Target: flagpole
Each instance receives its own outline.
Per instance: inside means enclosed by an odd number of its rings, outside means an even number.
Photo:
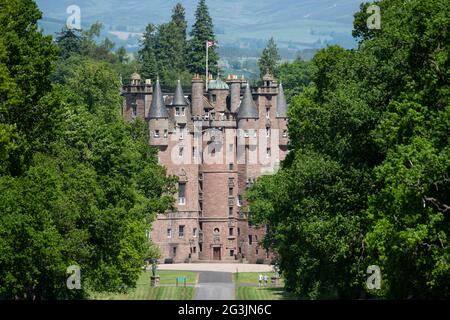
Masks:
[[[209,44],[207,39],[206,44],[206,91],[208,91],[208,82],[209,78],[208,69],[208,52]]]

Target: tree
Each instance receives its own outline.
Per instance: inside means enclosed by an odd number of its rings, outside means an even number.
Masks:
[[[289,134],[292,149],[277,175],[260,179],[247,193],[254,223],[269,224],[270,230],[265,242],[279,254],[279,266],[286,279],[287,289],[307,298],[335,297],[356,298],[371,296],[400,299],[413,298],[448,298],[450,278],[449,247],[450,222],[448,214],[450,205],[449,120],[449,64],[450,40],[447,26],[450,22],[447,0],[422,1],[411,0],[406,7],[401,0],[378,1],[383,13],[381,31],[365,30],[364,22],[366,4],[355,16],[355,35],[361,41],[358,49],[352,50],[331,46],[319,51],[313,59],[312,84],[291,100],[289,115]],[[381,268],[382,290],[368,290],[364,272],[372,264]]]
[[[141,48],[139,51],[139,59],[141,63],[141,72],[143,77],[147,79],[151,79],[155,81],[158,75],[158,65],[156,55],[156,28],[153,24],[149,24],[146,28],[141,43]]]
[[[177,3],[173,10],[171,21],[170,23],[173,27],[173,32],[171,35],[173,39],[173,45],[172,49],[174,53],[173,67],[177,70],[183,71],[186,70],[187,60],[187,22],[185,16],[185,10],[183,6],[179,3]]]
[[[82,55],[74,54],[64,60],[57,58],[57,47],[37,29],[37,21],[41,15],[33,1],[0,1],[0,26],[2,30],[0,37],[0,213],[0,299],[59,299],[84,298],[92,291],[124,292],[135,285],[144,263],[154,252],[146,235],[156,214],[164,212],[172,206],[175,179],[166,175],[166,170],[158,164],[155,150],[148,148],[148,126],[143,122],[125,123],[121,116],[122,100],[119,94],[119,77],[109,59],[113,47],[108,43],[94,45],[92,35],[98,33],[98,25],[87,31]],[[80,266],[82,274],[82,290],[68,290],[66,269],[72,265]],[[51,75],[56,64],[59,83],[52,83]]]
[[[31,160],[33,151],[40,149],[42,145],[40,140],[43,129],[48,126],[49,106],[43,105],[38,102],[51,90],[51,75],[54,69],[57,49],[52,43],[52,38],[44,35],[39,31],[38,22],[42,15],[33,1],[24,0],[18,1],[10,1],[0,0],[0,25],[2,29],[0,36],[0,78],[2,82],[0,86],[0,126],[7,134],[0,148],[3,158],[9,159],[2,166],[15,175],[19,175],[24,171]]]
[[[116,54],[120,64],[125,64],[129,62],[129,59],[127,51],[122,45],[117,51]]]
[[[272,36],[269,40],[266,47],[262,52],[261,56],[258,62],[261,78],[267,73],[271,74],[278,77],[278,65],[281,58],[278,51],[277,46]]]
[[[206,71],[206,45],[207,41],[215,41],[214,29],[212,19],[209,14],[208,8],[205,0],[199,0],[195,15],[195,21],[190,36],[192,37],[189,42],[189,58],[188,67],[191,73],[194,73],[203,75]],[[208,52],[209,58],[209,72],[215,75],[218,71],[218,63],[219,57],[214,47],[210,47]]]
[[[61,32],[57,34],[56,42],[60,51],[60,57],[63,59],[67,59],[73,54],[81,54],[81,43],[82,39],[81,38],[80,31],[78,30],[64,28]]]
[[[291,63],[283,63],[279,68],[279,80],[283,85],[287,101],[291,101],[293,97],[303,92],[306,87],[310,84],[313,71],[313,66],[311,62],[304,61],[300,57]]]

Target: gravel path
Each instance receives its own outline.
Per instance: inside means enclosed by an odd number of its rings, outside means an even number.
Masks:
[[[232,278],[232,273],[228,272],[221,272],[201,271],[199,274],[199,280],[197,285],[195,286],[196,292],[195,300],[235,300],[235,285]]]
[[[189,271],[205,271],[226,272],[230,273],[243,272],[273,272],[273,267],[268,265],[258,264],[230,264],[222,263],[218,264],[212,263],[190,263],[188,264],[162,264],[158,265],[158,270],[166,270]]]

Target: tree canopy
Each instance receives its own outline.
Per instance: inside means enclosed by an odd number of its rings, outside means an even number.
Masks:
[[[146,235],[156,215],[171,207],[173,199],[174,178],[167,176],[164,168],[158,165],[155,151],[148,146],[148,127],[142,122],[125,123],[121,115],[122,99],[119,94],[120,78],[112,59],[116,58],[109,43],[96,44],[91,38],[98,32],[98,25],[82,33],[80,50],[64,41],[53,44],[51,37],[45,37],[37,27],[37,21],[42,15],[32,0],[0,1],[0,25],[2,29],[0,38],[0,299],[61,299],[86,297],[90,291],[125,291],[134,286],[152,246]],[[81,269],[82,290],[68,290],[66,268],[77,264]],[[58,49],[61,55],[58,61]]]
[[[270,231],[264,242],[277,252],[280,270],[286,278],[286,289],[306,298],[359,298],[371,296],[402,299],[409,298],[450,298],[450,266],[450,208],[450,165],[449,158],[450,107],[449,100],[450,49],[448,0],[418,1],[378,1],[382,14],[382,30],[369,30],[365,22],[369,16],[366,3],[355,16],[355,35],[360,42],[357,49],[348,51],[335,45],[319,51],[312,61],[312,84],[291,100],[289,113],[290,152],[277,175],[262,178],[247,191],[254,223],[269,225]],[[375,264],[381,268],[381,290],[370,290],[366,287],[367,267]]]

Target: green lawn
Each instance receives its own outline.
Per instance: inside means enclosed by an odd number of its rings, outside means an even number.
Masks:
[[[264,273],[254,272],[243,272],[239,273],[234,273],[234,280],[236,284],[236,300],[282,300],[295,299],[294,297],[286,293],[283,288],[284,284],[283,279],[280,279],[277,287],[271,287],[271,282],[270,277],[275,274],[271,272]],[[268,287],[263,287],[259,288],[258,285],[259,274],[266,275],[269,277],[268,283]]]
[[[283,288],[279,288],[263,287],[262,288],[250,286],[240,286],[242,287],[237,287],[236,292],[236,299],[239,300],[294,300],[296,298],[284,292]]]
[[[150,278],[151,272],[147,270],[141,274],[137,282],[136,287],[126,294],[92,293],[92,299],[101,300],[192,300],[194,296],[194,287],[174,286],[164,286],[165,285],[176,285],[176,277],[187,277],[187,283],[192,285],[197,284],[198,274],[194,272],[179,271],[158,271],[157,273],[161,278],[161,283],[163,286],[157,287],[150,287]]]
[[[271,281],[270,277],[274,275],[274,273],[270,272],[265,273],[253,272],[242,272],[238,273],[234,273],[234,279],[235,283],[240,283],[253,284],[258,285],[259,274],[266,275],[269,277],[268,284],[270,286]],[[279,279],[279,286],[283,286],[284,284],[283,279]]]

